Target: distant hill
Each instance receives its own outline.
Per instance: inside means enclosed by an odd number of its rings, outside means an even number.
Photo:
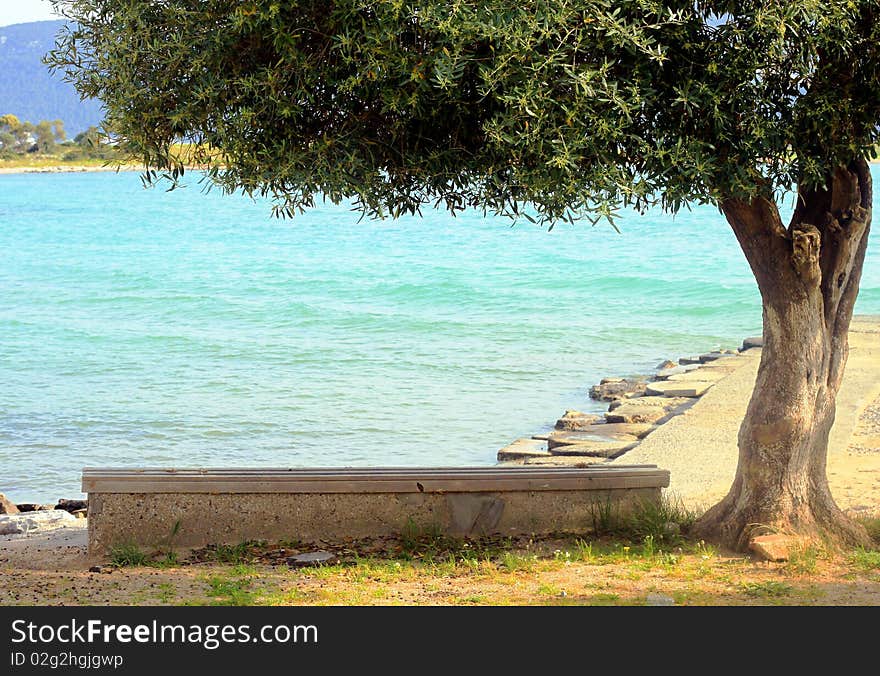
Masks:
[[[0,27],[0,115],[12,113],[21,120],[36,123],[42,120],[62,119],[69,138],[91,126],[98,126],[102,119],[100,103],[92,100],[82,101],[72,85],[63,82],[60,74],[50,75],[47,68],[41,61],[44,54],[53,48],[56,33],[64,25],[64,21],[40,21]]]

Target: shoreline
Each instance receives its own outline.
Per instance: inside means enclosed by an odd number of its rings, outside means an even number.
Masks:
[[[738,352],[695,364],[680,363],[677,367],[658,368],[654,376],[647,375],[644,393],[630,388],[611,400],[602,421],[590,414],[567,410],[552,431],[518,439],[499,451],[499,465],[547,465],[580,466],[592,464],[651,464],[670,471],[670,487],[664,490],[690,508],[702,511],[722,499],[732,485],[738,461],[738,432],[753,390],[762,351],[755,338],[747,338]],[[880,514],[880,315],[854,315],[850,328],[848,361],[836,404],[836,418],[828,440],[827,473],[830,488],[837,505],[852,515]],[[610,386],[623,380],[618,378],[604,378]],[[679,362],[694,361],[693,357],[682,357]],[[663,372],[676,371],[671,377]],[[681,366],[690,371],[677,371]]]
[[[627,457],[624,462],[661,464],[670,471],[672,479],[668,490],[693,507],[704,509],[721,500],[728,492],[734,480],[739,456],[738,434],[756,381],[759,359],[754,359],[718,382],[691,408],[662,426]],[[855,315],[849,329],[849,356],[842,383],[836,398],[836,417],[829,436],[826,472],[831,493],[840,508],[853,514],[880,513],[880,417],[877,413],[880,408],[880,316]]]
[[[67,165],[49,165],[45,166],[32,166],[6,167],[0,166],[0,175],[12,175],[38,173],[40,174],[71,173],[111,172],[134,171],[143,171],[143,168],[135,165],[111,166]]]
[[[142,172],[146,169],[141,165],[129,164],[111,165],[56,164],[40,166],[17,166],[9,167],[0,165],[0,175],[43,174],[77,173],[126,172]],[[188,171],[201,171],[207,167],[200,165],[187,166],[184,167]]]
[[[675,362],[668,359],[657,365],[652,372],[622,377],[616,376],[605,377],[589,388],[589,398],[597,404],[607,404],[605,412],[597,414],[568,409],[556,422],[552,429],[517,439],[497,452],[498,465],[541,465],[582,467],[599,464],[610,464],[619,459],[626,461],[626,456],[663,425],[690,409],[715,385],[732,373],[760,356],[763,340],[760,336],[745,337],[737,350],[721,349],[697,355],[679,357]]]

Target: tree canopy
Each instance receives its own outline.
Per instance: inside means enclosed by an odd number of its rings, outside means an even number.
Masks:
[[[617,207],[658,205],[673,212],[688,203],[716,203],[728,198],[774,197],[796,185],[825,185],[832,168],[874,153],[880,115],[880,7],[876,1],[803,1],[502,0],[463,1],[345,0],[170,0],[148,3],[131,0],[52,0],[71,20],[46,62],[66,73],[82,95],[102,99],[108,120],[129,155],[176,180],[183,169],[170,150],[182,138],[204,147],[209,179],[226,190],[270,195],[281,212],[289,215],[321,198],[351,199],[370,216],[407,213],[435,203],[454,211],[471,206],[511,215],[534,209],[544,221],[611,215]]]

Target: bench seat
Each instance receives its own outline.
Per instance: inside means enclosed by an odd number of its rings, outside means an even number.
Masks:
[[[213,544],[235,544],[249,540],[346,541],[354,538],[394,535],[409,527],[437,529],[454,535],[531,534],[589,530],[598,505],[611,505],[623,512],[643,501],[659,501],[662,488],[669,485],[669,472],[652,465],[593,465],[586,467],[333,468],[222,468],[198,469],[140,468],[86,468],[82,475],[82,489],[88,496],[89,554],[104,555],[115,545],[192,547]]]

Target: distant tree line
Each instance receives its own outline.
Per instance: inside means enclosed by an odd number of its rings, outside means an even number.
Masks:
[[[0,159],[12,159],[27,155],[50,156],[66,161],[73,161],[87,159],[112,159],[116,153],[115,149],[108,139],[97,127],[93,126],[75,136],[72,140],[68,139],[62,120],[43,120],[35,124],[28,121],[22,121],[13,114],[0,115]]]

